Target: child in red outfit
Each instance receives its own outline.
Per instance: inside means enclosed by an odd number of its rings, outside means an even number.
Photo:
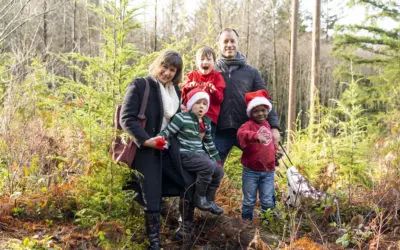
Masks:
[[[268,93],[264,90],[259,90],[254,92],[248,92],[245,96],[247,107],[247,114],[250,120],[242,125],[239,129],[237,135],[238,141],[243,151],[241,162],[243,164],[242,183],[242,189],[244,197],[242,203],[242,218],[251,221],[253,218],[253,212],[257,197],[257,190],[259,193],[259,197],[261,205],[261,212],[264,213],[269,209],[275,208],[274,183],[275,161],[275,144],[273,140],[272,131],[270,125],[267,120],[268,115],[272,108],[272,104],[268,99]]]
[[[195,88],[201,88],[210,95],[210,106],[206,116],[212,120],[213,138],[215,137],[215,133],[216,125],[218,118],[221,104],[223,100],[223,95],[225,87],[225,82],[221,74],[213,69],[215,64],[216,58],[215,52],[212,48],[208,47],[202,47],[197,51],[196,56],[196,65],[197,69],[187,74],[187,80],[185,84],[182,88],[181,99],[184,104],[186,99],[189,91]]]

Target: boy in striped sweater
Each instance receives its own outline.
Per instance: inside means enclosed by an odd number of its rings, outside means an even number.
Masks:
[[[188,112],[177,113],[164,130],[158,134],[166,140],[172,136],[177,134],[177,138],[180,143],[180,155],[183,168],[192,173],[196,174],[196,182],[194,200],[195,206],[202,210],[211,212],[219,215],[223,213],[223,209],[215,203],[215,195],[224,174],[221,164],[220,156],[213,142],[211,134],[211,119],[205,116],[208,110],[210,103],[210,98],[208,93],[199,88],[195,88],[188,93],[184,105],[188,108]]]

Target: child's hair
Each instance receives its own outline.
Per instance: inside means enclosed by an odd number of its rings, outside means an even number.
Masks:
[[[162,64],[169,67],[172,66],[176,68],[177,70],[175,75],[173,79],[172,80],[173,84],[176,85],[180,83],[182,78],[182,73],[183,63],[182,58],[179,53],[173,50],[167,50],[162,53],[151,63],[150,67],[150,71],[151,75],[156,76],[160,73]]]
[[[199,48],[198,51],[196,53],[196,59],[199,58],[203,57],[207,57],[212,56],[213,60],[216,61],[216,54],[213,48],[206,46]]]

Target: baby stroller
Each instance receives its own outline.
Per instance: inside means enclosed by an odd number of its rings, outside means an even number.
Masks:
[[[290,207],[299,207],[303,200],[310,200],[315,201],[316,204],[320,204],[324,203],[327,199],[327,194],[314,188],[299,172],[294,165],[289,157],[281,143],[279,141],[279,144],[284,154],[291,164],[290,168],[285,161],[281,157],[281,160],[284,164],[286,168],[286,175],[288,183],[288,195],[286,201],[286,205]],[[332,205],[336,207],[336,220],[339,220],[339,209],[338,204],[335,198]]]

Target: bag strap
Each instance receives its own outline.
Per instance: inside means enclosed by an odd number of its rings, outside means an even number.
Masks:
[[[144,78],[144,79],[146,83],[144,93],[143,99],[141,104],[140,109],[138,116],[139,119],[142,120],[146,120],[145,111],[147,106],[149,95],[150,90],[149,85],[149,83],[147,78],[148,77]]]

